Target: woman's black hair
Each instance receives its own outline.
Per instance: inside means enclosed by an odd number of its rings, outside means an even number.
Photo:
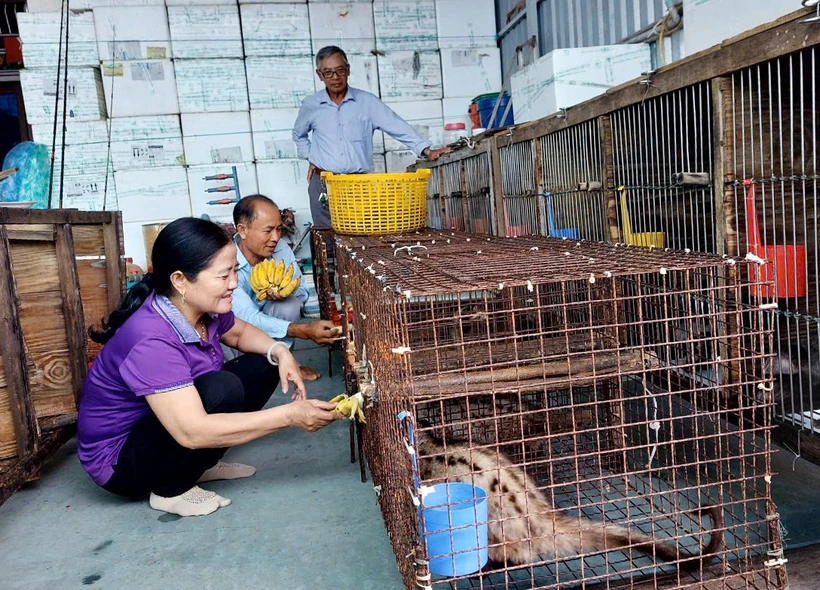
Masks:
[[[130,316],[139,309],[152,292],[170,297],[172,291],[171,276],[174,272],[181,271],[189,281],[194,281],[199,273],[210,265],[217,253],[231,241],[231,237],[217,224],[201,219],[190,217],[177,219],[161,230],[153,246],[151,258],[154,271],[146,274],[143,279],[128,291],[120,307],[105,320],[101,329],[89,328],[89,335],[93,341],[103,344],[109,341]]]

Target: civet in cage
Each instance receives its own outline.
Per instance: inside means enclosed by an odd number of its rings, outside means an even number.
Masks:
[[[777,518],[769,494],[771,377],[766,374],[771,347],[765,312],[757,302],[754,264],[707,255],[546,238],[501,238],[434,231],[402,236],[337,239],[343,297],[352,306],[356,361],[376,389],[366,413],[365,447],[388,531],[407,587],[557,588],[645,581],[660,586],[697,587],[704,577],[740,578],[749,588],[783,587],[785,583]]]

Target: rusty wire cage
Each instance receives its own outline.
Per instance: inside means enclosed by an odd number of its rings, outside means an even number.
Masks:
[[[703,254],[649,250],[603,243],[573,242],[539,237],[501,238],[433,231],[414,235],[337,239],[342,293],[356,310],[350,332],[357,365],[377,390],[366,413],[365,447],[386,525],[406,587],[509,588],[633,587],[643,581],[654,587],[700,587],[704,579],[732,580],[724,587],[785,588],[778,518],[770,498],[770,424],[769,369],[771,334],[757,301],[743,303],[758,274],[740,272],[746,263]],[[453,555],[429,554],[424,499],[431,488],[458,481],[479,487],[488,495],[487,538],[482,542],[490,560],[482,570],[438,575],[434,564]],[[414,419],[399,422],[402,411]]]
[[[503,195],[504,219],[507,236],[520,236],[535,235],[541,233],[539,223],[541,216],[540,197],[536,184],[534,141],[522,141],[504,146],[499,150],[501,162],[501,183]]]
[[[427,227],[438,229],[443,229],[441,194],[441,167],[436,167],[431,169],[431,177],[428,183],[427,210]]]
[[[727,212],[731,229],[727,238],[730,253],[751,253],[769,261],[763,276],[773,282],[773,288],[764,292],[770,300],[778,304],[775,322],[775,414],[786,424],[804,432],[820,434],[820,287],[818,281],[818,197],[817,126],[818,91],[816,73],[817,48],[812,48],[738,72],[721,82],[722,99],[727,116],[727,123],[724,158],[728,164],[725,190],[733,206]],[[784,431],[784,439],[798,443],[792,448],[798,453],[802,451],[799,438]],[[817,460],[817,440],[803,447]]]
[[[488,234],[493,233],[493,222],[494,216],[490,185],[490,165],[487,153],[469,157],[463,160],[464,167],[466,212],[465,210],[466,230],[478,234]]]

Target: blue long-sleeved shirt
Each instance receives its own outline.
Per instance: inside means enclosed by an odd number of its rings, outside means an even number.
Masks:
[[[286,337],[290,322],[264,314],[262,308],[267,301],[258,302],[250,285],[250,274],[253,267],[249,263],[238,246],[238,235],[233,239],[237,247],[238,275],[239,284],[233,295],[232,310],[235,316],[259,328],[275,339],[282,339]],[[286,268],[295,262],[295,256],[292,250],[284,240],[280,240],[277,245],[271,257],[275,261],[284,260]],[[301,284],[291,296],[300,299],[304,305],[310,296],[308,290]],[[303,276],[297,263],[294,272],[294,277]]]
[[[425,148],[431,147],[431,142],[420,137],[411,126],[373,94],[359,89],[349,87],[347,94],[340,105],[336,105],[325,90],[316,93],[303,100],[292,134],[300,158],[305,159],[321,169],[341,174],[371,172],[373,167],[373,134],[375,130],[381,130],[405,145],[420,157]]]

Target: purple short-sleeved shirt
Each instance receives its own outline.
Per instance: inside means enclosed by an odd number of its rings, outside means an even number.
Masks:
[[[78,415],[79,461],[94,481],[102,486],[110,479],[120,451],[134,424],[152,412],[144,396],[192,385],[194,379],[205,373],[222,370],[223,356],[219,339],[234,326],[233,312],[215,315],[208,324],[208,342],[202,341],[193,326],[167,298],[152,294],[105,345],[93,364],[84,384]]]

